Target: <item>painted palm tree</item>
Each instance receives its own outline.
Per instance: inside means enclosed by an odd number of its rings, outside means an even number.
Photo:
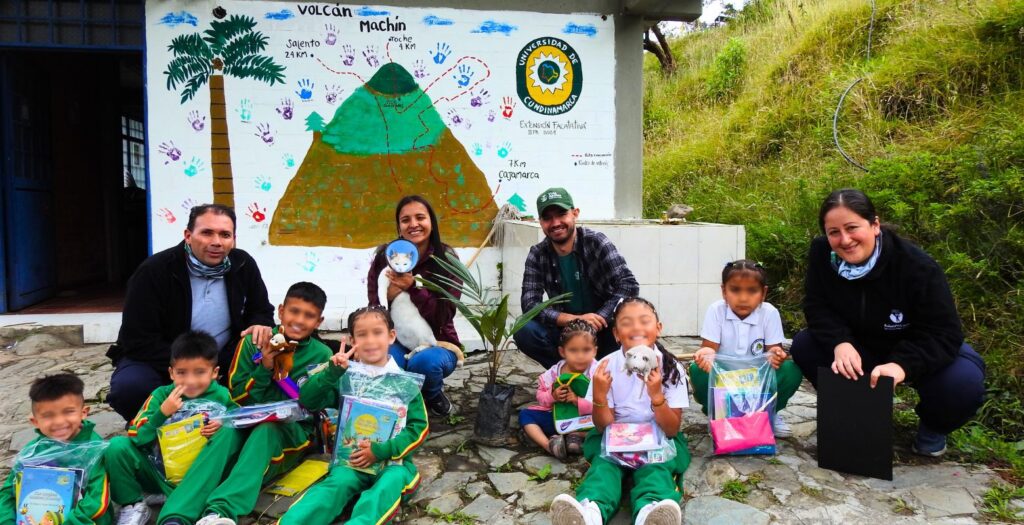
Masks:
[[[214,20],[203,34],[195,33],[183,35],[174,38],[168,48],[174,56],[164,73],[167,77],[167,89],[175,90],[182,85],[181,98],[182,105],[190,99],[208,82],[210,97],[211,141],[211,157],[214,203],[234,207],[234,193],[228,132],[227,113],[224,90],[224,77],[229,76],[241,79],[252,78],[272,85],[278,82],[284,82],[284,67],[274,62],[272,57],[259,54],[266,49],[269,40],[261,33],[255,30],[256,20],[247,16],[233,15],[224,20]]]

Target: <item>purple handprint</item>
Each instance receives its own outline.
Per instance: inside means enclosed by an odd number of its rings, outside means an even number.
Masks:
[[[286,99],[282,99],[281,104],[276,110],[285,120],[291,120],[293,117],[293,104],[290,99],[284,98]]]
[[[192,198],[187,198],[181,203],[181,207],[187,212],[191,212],[192,208],[199,204]]]
[[[201,132],[205,127],[205,123],[206,117],[199,114],[199,112],[194,110],[189,113],[188,117],[188,121],[195,132]]]
[[[257,126],[257,132],[253,135],[260,137],[263,142],[268,145],[273,145],[274,139],[271,128],[269,123],[262,123]]]
[[[448,110],[448,116],[451,121],[453,125],[460,125],[463,123],[463,119],[457,112],[454,108]]]
[[[415,78],[420,79],[425,78],[428,74],[425,69],[424,61],[420,60],[416,60],[414,63],[414,70],[413,75],[414,73]]]
[[[367,62],[370,67],[376,67],[380,64],[377,55],[379,49],[375,46],[367,46],[366,50],[362,53]]]
[[[496,112],[493,110],[489,110],[487,118],[488,122],[494,122],[496,117]]]
[[[168,141],[160,144],[158,149],[160,153],[165,155],[169,158],[164,163],[165,165],[170,163],[172,161],[178,161],[182,156],[182,151],[174,145],[173,141]]]
[[[344,91],[336,85],[330,85],[326,87],[325,98],[327,103],[332,105],[336,103],[339,95]]]
[[[481,90],[479,93],[471,92],[471,98],[470,103],[472,107],[480,107],[487,103],[490,99],[489,91],[485,90]]]
[[[337,38],[337,29],[334,25],[330,24],[326,24],[325,27],[326,35],[325,40],[325,44],[331,46],[335,45]]]
[[[355,59],[355,50],[353,46],[347,44],[342,47],[343,54],[342,52],[341,57],[343,58],[342,63],[346,66],[353,66]]]

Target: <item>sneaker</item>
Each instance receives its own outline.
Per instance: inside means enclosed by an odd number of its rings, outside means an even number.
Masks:
[[[206,515],[197,522],[196,521],[196,525],[236,525],[235,521],[225,517],[212,513]]]
[[[584,436],[577,433],[571,433],[566,436],[566,450],[569,455],[582,455],[583,451]]]
[[[123,506],[120,514],[118,518],[117,525],[145,525],[152,516],[152,512],[145,502],[140,501],[134,504]]]
[[[946,435],[932,431],[923,425],[919,425],[918,431],[915,441],[912,446],[912,450],[915,454],[932,457],[939,457],[945,454],[947,449],[946,444]]]
[[[580,502],[574,498],[565,494],[560,494],[554,498],[550,507],[552,525],[603,525],[603,520],[599,509],[596,504],[587,500]]]
[[[442,391],[441,393],[427,402],[427,407],[431,415],[439,417],[446,417],[452,412],[452,403],[446,394]]]
[[[568,456],[566,445],[566,441],[564,437],[560,435],[549,437],[548,451],[551,455],[560,460],[565,460]]]
[[[146,505],[151,506],[162,505],[166,503],[167,496],[161,493],[156,494],[151,494],[145,495],[143,500]]]
[[[184,521],[178,518],[169,518],[158,524],[161,525],[186,525]]]
[[[776,412],[773,417],[772,422],[773,430],[775,437],[782,438],[787,438],[792,436],[792,429],[782,417],[780,413]]]
[[[658,502],[645,505],[638,513],[635,523],[635,525],[679,525],[682,521],[682,513],[677,501],[666,499]]]

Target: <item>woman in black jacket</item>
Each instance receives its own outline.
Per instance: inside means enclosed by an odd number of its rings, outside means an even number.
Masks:
[[[920,424],[913,448],[919,455],[940,456],[946,451],[946,435],[966,423],[983,403],[985,367],[981,357],[964,341],[960,321],[945,275],[936,262],[920,249],[881,225],[871,200],[860,190],[846,189],[834,191],[821,206],[819,224],[825,236],[813,239],[810,249],[803,307],[808,327],[796,335],[790,352],[805,376],[816,386],[818,367],[827,366],[835,373],[854,380],[868,373],[873,388],[880,376],[892,377],[896,385],[906,380],[918,391]]]

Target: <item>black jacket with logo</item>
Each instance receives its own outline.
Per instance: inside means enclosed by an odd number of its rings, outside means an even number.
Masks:
[[[905,369],[909,382],[925,377],[953,362],[964,340],[961,324],[947,280],[940,266],[921,249],[894,234],[891,230],[883,229],[881,255],[874,268],[862,278],[850,281],[839,276],[831,261],[832,251],[826,238],[821,236],[813,240],[810,247],[803,308],[809,329],[816,342],[829,349],[847,341],[860,351],[872,354],[880,363],[895,362]]]
[[[138,267],[128,282],[121,325],[117,342],[107,354],[115,363],[122,357],[146,363],[161,371],[166,370],[169,364],[171,343],[180,334],[190,329],[192,314],[192,289],[186,262],[187,256],[182,242],[175,246],[152,255]],[[225,278],[231,325],[230,329],[231,339],[221,352],[233,352],[238,342],[240,332],[252,325],[274,326],[274,309],[268,298],[268,293],[255,260],[245,251],[235,248],[229,252],[231,267]]]

